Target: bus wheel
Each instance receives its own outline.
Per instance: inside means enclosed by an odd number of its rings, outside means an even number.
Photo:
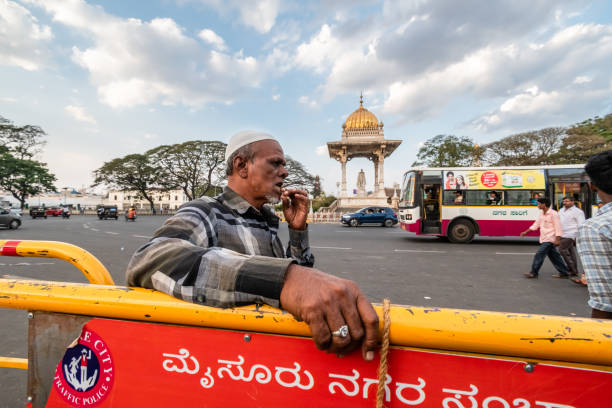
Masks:
[[[447,234],[450,241],[454,243],[467,243],[471,242],[474,236],[474,228],[472,224],[468,221],[457,221],[452,223]]]

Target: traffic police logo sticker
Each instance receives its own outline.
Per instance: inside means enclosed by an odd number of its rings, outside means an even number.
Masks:
[[[56,369],[54,380],[54,387],[56,391],[66,402],[75,407],[94,407],[104,400],[111,390],[114,382],[114,363],[108,347],[102,338],[85,326],[77,343],[69,347]]]

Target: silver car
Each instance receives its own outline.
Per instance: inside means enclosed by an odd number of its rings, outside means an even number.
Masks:
[[[6,227],[10,229],[18,229],[22,222],[21,217],[18,213],[14,212],[9,209],[0,209],[0,227]]]

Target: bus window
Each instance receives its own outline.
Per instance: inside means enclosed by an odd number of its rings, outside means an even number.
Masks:
[[[405,175],[403,184],[402,189],[402,201],[401,206],[412,207],[414,206],[415,192],[416,185],[415,180],[416,182],[416,176],[414,172],[410,172]]]
[[[467,196],[467,204],[475,206],[484,205],[504,205],[503,195],[504,193],[503,191],[489,190],[466,190]]]
[[[537,205],[537,198],[544,197],[544,190],[506,190],[506,199],[505,201],[506,205],[526,206],[533,205]]]
[[[466,191],[452,190],[445,190],[443,193],[443,205],[464,205],[466,204],[464,195]]]

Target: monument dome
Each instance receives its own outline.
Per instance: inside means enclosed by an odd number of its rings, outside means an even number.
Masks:
[[[363,107],[363,100],[361,97],[359,108],[349,115],[342,127],[348,130],[372,129],[376,129],[383,124],[381,123],[379,124],[377,117],[371,112]]]

